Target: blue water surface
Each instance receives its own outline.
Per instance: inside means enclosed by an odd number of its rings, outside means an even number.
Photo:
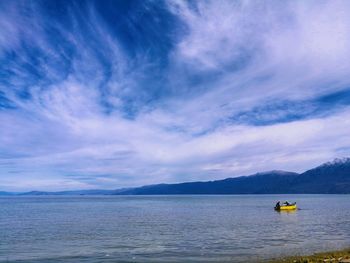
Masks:
[[[346,195],[228,195],[224,196],[40,196],[0,197],[0,262],[137,262],[236,262],[261,261],[288,255],[305,254],[326,250],[338,249],[350,246],[350,196]],[[274,211],[273,206],[277,200],[297,201],[300,210],[288,213]]]

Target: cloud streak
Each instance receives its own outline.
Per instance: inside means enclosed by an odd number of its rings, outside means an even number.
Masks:
[[[108,2],[74,1],[70,3],[31,1],[0,3],[1,22],[0,47],[0,190],[50,190],[128,187],[153,183],[216,179],[274,169],[300,171],[336,157],[349,155],[350,145],[348,134],[350,127],[349,88],[350,22],[347,16],[350,6],[346,1],[324,1],[316,5],[311,2],[296,1],[283,3],[271,1],[257,4],[249,1],[204,1],[200,2],[172,1],[156,4],[152,1]]]

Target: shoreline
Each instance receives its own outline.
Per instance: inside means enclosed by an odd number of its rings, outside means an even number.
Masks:
[[[281,258],[273,259],[266,262],[270,263],[322,263],[326,262],[335,263],[350,263],[350,246],[349,248],[338,250],[329,251],[314,253],[315,254],[306,255],[290,256]]]

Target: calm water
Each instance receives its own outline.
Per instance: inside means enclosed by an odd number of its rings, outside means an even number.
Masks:
[[[342,248],[350,245],[350,196],[342,195],[300,195],[288,196],[266,195],[252,195],[248,196],[115,196],[47,197],[0,197],[0,261],[49,262],[143,262],[214,261],[218,262],[229,261],[257,261],[285,255],[311,253],[316,251]],[[301,209],[293,213],[277,213],[272,208],[277,199],[296,201]]]

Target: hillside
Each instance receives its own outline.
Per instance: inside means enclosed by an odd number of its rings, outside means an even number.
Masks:
[[[205,182],[196,182],[173,184],[163,184],[150,186],[146,186],[122,191],[117,194],[147,195],[152,194],[243,194],[285,194],[289,193],[302,194],[341,194],[350,193],[350,158],[344,158],[342,159],[336,159],[332,162],[328,162],[317,167],[300,174],[282,171],[275,171],[260,173],[253,175],[226,179],[222,180]]]
[[[321,165],[313,169],[307,171],[301,174],[295,179],[290,187],[290,193],[315,193],[334,194],[338,193],[341,194],[346,193],[350,193],[350,158],[344,158],[342,159],[336,159],[332,162],[328,162]]]
[[[70,191],[50,192],[34,191],[23,193],[18,193],[0,192],[0,195],[152,195],[195,194],[350,194],[350,158],[343,158],[328,162],[300,174],[291,172],[281,171],[272,171],[254,174],[254,175],[231,178],[221,180],[202,182],[189,182],[173,184],[163,184],[149,185],[140,187],[114,190],[84,190]]]
[[[131,189],[118,193],[119,194],[146,195],[151,194],[157,195],[168,194],[247,194],[282,193],[288,190],[288,186],[293,180],[297,178],[298,174],[296,173],[280,171],[272,171],[270,172],[260,173],[253,175],[234,178],[229,178],[222,180],[203,182],[194,182],[174,184],[162,184],[142,187]]]

